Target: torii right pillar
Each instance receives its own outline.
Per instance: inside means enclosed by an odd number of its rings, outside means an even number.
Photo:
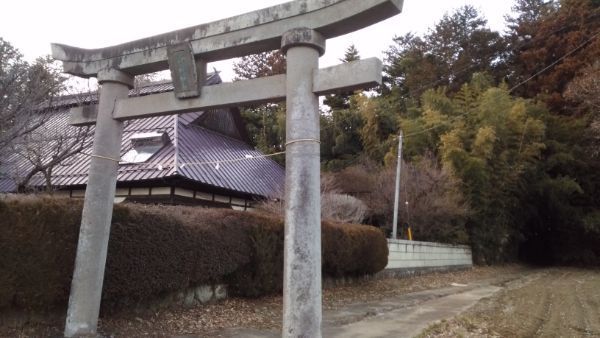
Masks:
[[[298,28],[286,32],[282,38],[282,51],[286,53],[287,61],[286,102],[287,106],[286,123],[286,169],[284,265],[283,326],[282,337],[306,337],[317,338],[321,337],[322,308],[321,267],[321,212],[320,189],[320,125],[318,96],[313,93],[313,74],[318,68],[318,60],[325,50],[325,40],[321,34],[308,28]]]

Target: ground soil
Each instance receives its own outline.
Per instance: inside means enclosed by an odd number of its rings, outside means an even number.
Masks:
[[[241,328],[264,330],[279,330],[281,326],[282,308],[282,296],[270,296],[257,299],[245,299],[233,298],[214,304],[203,305],[194,308],[172,307],[159,310],[123,311],[101,318],[99,322],[99,333],[108,337],[173,336],[219,337],[224,329]],[[477,267],[470,270],[447,273],[441,273],[405,278],[384,278],[351,283],[351,285],[326,288],[323,294],[324,311],[335,311],[348,305],[387,299],[418,291],[447,287],[453,283],[467,284],[474,281],[495,278],[499,276],[528,274],[531,270],[521,266],[506,266],[502,267]],[[64,326],[64,315],[60,313],[55,315],[30,315],[10,320],[5,314],[0,327],[0,337],[61,337]]]
[[[600,337],[600,270],[565,268],[552,268],[533,272],[508,284],[500,291],[491,297],[479,301],[475,306],[456,318],[433,325],[423,333],[420,337]]]
[[[533,269],[517,266],[502,267],[481,267],[466,271],[433,274],[408,278],[386,278],[357,282],[351,285],[331,287],[324,290],[324,308],[326,313],[343,314],[350,308],[378,300],[387,305],[378,310],[385,311],[391,300],[398,301],[395,311],[403,312],[401,302],[412,298],[416,301],[405,312],[422,311],[429,301],[433,301],[431,295],[424,297],[414,295],[440,293],[439,298],[443,302],[443,294],[460,296],[467,288],[495,287],[496,291],[456,317],[444,320],[427,328],[419,337],[600,337],[600,269],[581,269],[567,268]],[[172,307],[159,310],[122,311],[102,318],[99,323],[99,333],[108,337],[172,336],[205,337],[222,337],[232,330],[242,332],[276,333],[280,330],[282,306],[281,296],[271,296],[258,299],[245,299],[233,298],[217,303],[190,308]],[[64,312],[54,315],[32,315],[12,317],[8,314],[0,314],[0,337],[61,337],[64,324]],[[376,313],[369,317],[355,317],[351,322],[380,318],[386,313]],[[390,323],[396,325],[398,318],[394,317]],[[425,320],[424,328],[430,322]]]

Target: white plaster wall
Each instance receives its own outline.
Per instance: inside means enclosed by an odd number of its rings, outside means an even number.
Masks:
[[[472,266],[472,256],[470,247],[462,245],[451,245],[438,243],[388,239],[389,252],[387,269],[418,268],[457,266]]]

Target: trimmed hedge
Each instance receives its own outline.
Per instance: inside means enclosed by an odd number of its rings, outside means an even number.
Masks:
[[[222,209],[210,209],[186,207],[164,207],[137,205],[115,205],[107,259],[102,306],[105,311],[195,286],[210,283],[227,283],[231,294],[252,297],[281,291],[283,276],[283,248],[284,228],[282,219],[260,214]],[[0,309],[50,310],[65,307],[68,301],[83,202],[71,199],[20,197],[0,200]],[[368,226],[326,223],[322,224],[323,274],[330,277],[355,276],[374,273],[383,269],[387,263],[387,242],[380,230]]]
[[[388,261],[388,250],[387,241],[382,232],[377,228],[361,225],[323,222],[322,231],[322,240],[323,246],[322,253],[323,257],[322,261],[324,274],[331,277],[358,276],[369,274],[373,274],[384,269]]]

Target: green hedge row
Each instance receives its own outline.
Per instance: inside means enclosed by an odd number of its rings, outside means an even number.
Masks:
[[[266,215],[222,209],[209,209],[185,207],[164,207],[136,205],[117,205],[114,210],[103,291],[103,311],[163,295],[190,287],[207,283],[227,283],[231,294],[254,297],[282,290],[284,229],[282,220]],[[14,308],[23,309],[48,310],[65,307],[68,300],[81,214],[82,202],[68,199],[26,197],[0,200],[0,309]],[[372,274],[383,269],[387,263],[387,241],[377,228],[362,225],[335,224],[324,222],[322,226],[323,274],[332,277]]]

